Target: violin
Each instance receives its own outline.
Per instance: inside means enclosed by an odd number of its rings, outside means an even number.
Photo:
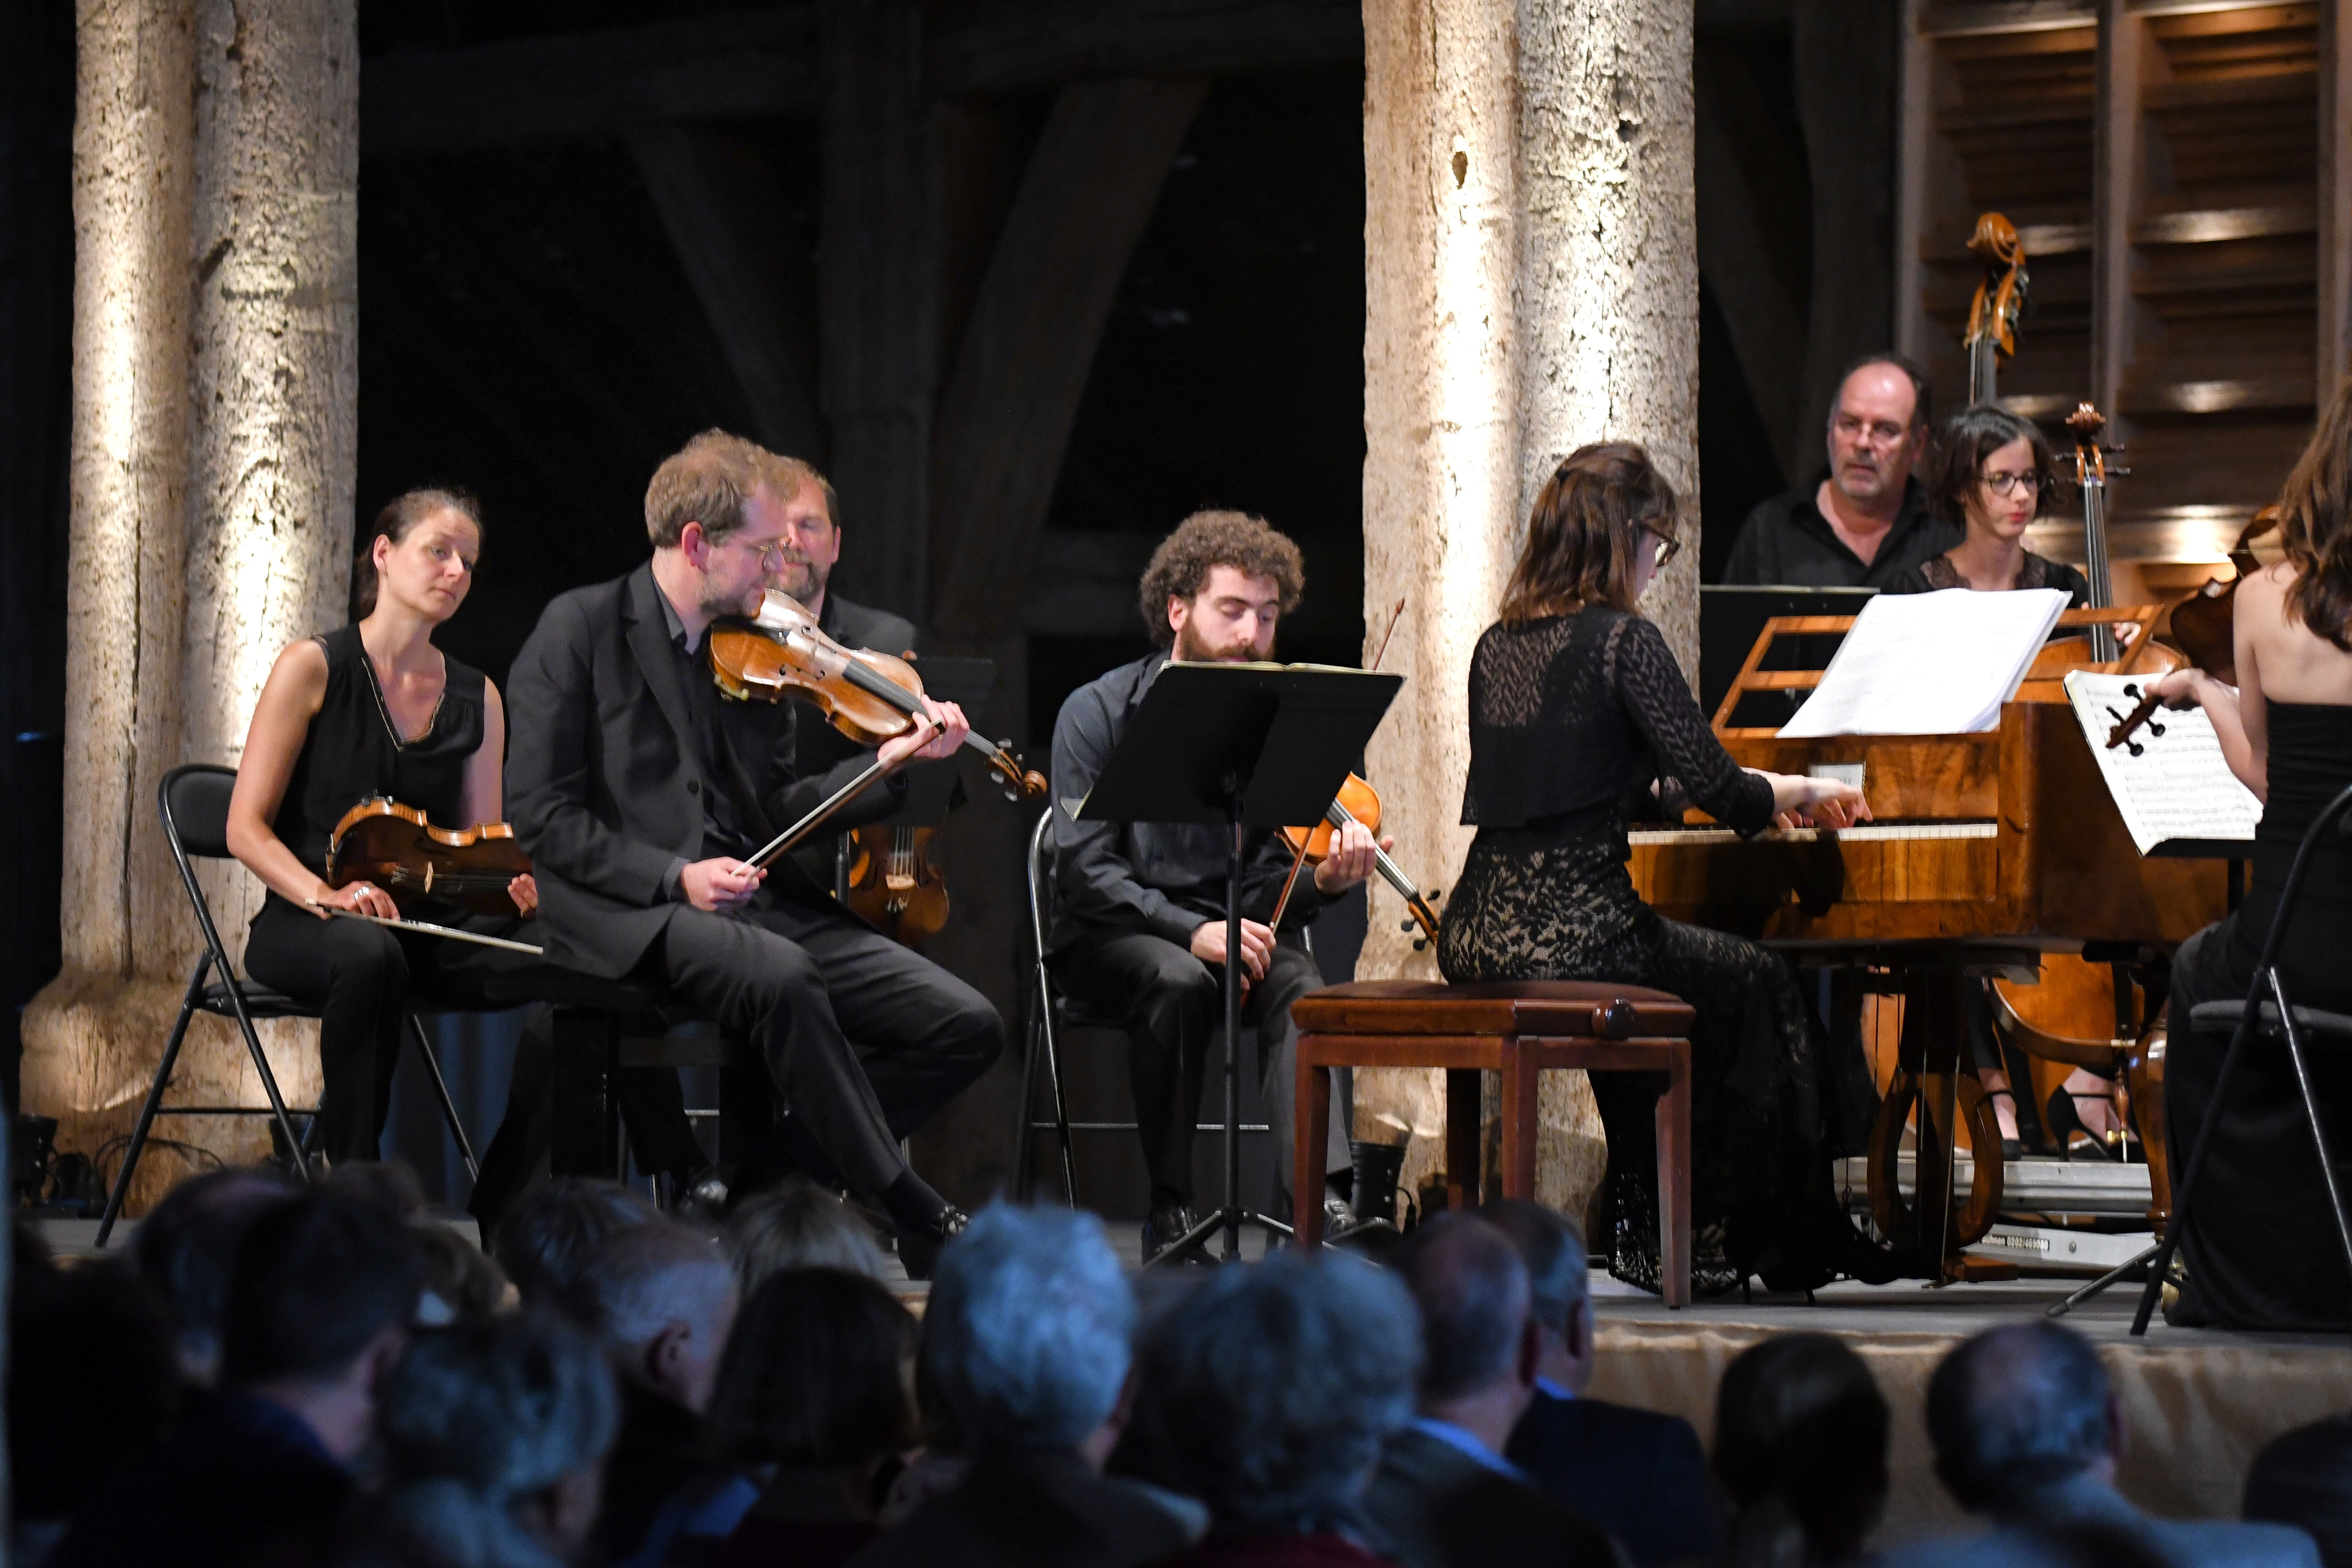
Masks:
[[[328,848],[326,881],[336,889],[366,880],[383,889],[403,910],[431,900],[480,913],[510,915],[519,912],[508,890],[516,878],[531,873],[531,863],[507,823],[484,824],[458,831],[436,827],[422,811],[383,796],[373,796],[350,808],[335,827]]]
[[[839,732],[870,748],[907,732],[923,717],[923,684],[908,661],[870,650],[849,649],[821,630],[806,608],[785,594],[770,589],[756,618],[721,620],[710,631],[710,658],[714,678],[723,695],[732,699],[779,701],[788,692],[814,704]],[[966,734],[963,744],[981,753],[1006,788],[1008,799],[1043,798],[1048,787],[1043,775],[1026,769],[1004,744],[992,743],[975,731]]]
[[[1982,213],[1967,248],[1982,258],[1986,270],[1972,298],[1963,345],[1969,355],[1969,404],[1989,404],[1995,401],[1998,357],[2014,357],[2017,330],[2031,283],[2021,237],[2015,226],[2000,212]]]
[[[1308,826],[1285,827],[1279,830],[1295,857],[1290,881],[1294,883],[1302,865],[1319,865],[1329,854],[1333,837],[1349,822],[1361,822],[1377,839],[1381,827],[1381,802],[1370,783],[1351,772],[1342,784],[1323,822]],[[1400,931],[1420,932],[1412,945],[1418,952],[1437,940],[1437,920],[1426,899],[1439,896],[1434,889],[1426,897],[1384,850],[1375,848],[1377,872],[1404,901],[1411,917],[1400,923]],[[1286,883],[1273,921],[1277,927],[1292,885]]]
[[[852,910],[891,939],[914,949],[943,928],[949,913],[950,900],[944,872],[934,857],[936,827],[871,825],[852,830],[847,903]]]
[[[2234,664],[2234,595],[2243,579],[2263,568],[2250,543],[2278,526],[2279,510],[2275,505],[2263,508],[2248,522],[2229,552],[2235,574],[2228,579],[2211,578],[2194,594],[2172,606],[2170,635],[2190,664],[2229,685],[2237,684]],[[2127,686],[2126,692],[2139,699],[2132,710],[2119,718],[2105,742],[2106,750],[2126,745],[2135,756],[2144,749],[2128,739],[2144,725],[2156,736],[2165,732],[2154,717],[2162,701],[2150,691],[2144,693]]]

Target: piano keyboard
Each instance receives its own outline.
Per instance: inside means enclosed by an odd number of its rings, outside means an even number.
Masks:
[[[1841,830],[1801,829],[1766,830],[1748,843],[1809,843],[1825,837],[1839,842],[1990,839],[1998,837],[1998,823],[1983,820],[1887,825],[1867,824]],[[1627,835],[1631,846],[1693,846],[1739,843],[1738,836],[1727,827],[1685,827],[1633,830]]]

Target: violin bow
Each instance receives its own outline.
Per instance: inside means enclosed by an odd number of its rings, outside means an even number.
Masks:
[[[796,847],[825,822],[882,776],[887,769],[877,759],[745,861],[753,868],[764,868],[781,856]],[[924,728],[937,728],[928,717],[917,717],[914,723]]]
[[[1305,862],[1307,843],[1311,840],[1312,828],[1299,842],[1291,868],[1276,903],[1269,929],[1278,931],[1282,917]],[[1391,616],[1374,657],[1368,668],[1376,672],[1384,658],[1386,648],[1406,605],[1406,596],[1401,595],[1392,608]]]
[[[358,920],[381,926],[543,957],[545,950],[541,946],[435,923],[403,918],[383,917],[329,905],[312,899],[311,905],[331,917]]]

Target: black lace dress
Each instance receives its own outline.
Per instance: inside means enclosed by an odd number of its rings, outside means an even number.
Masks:
[[[1487,629],[1476,647],[1469,684],[1472,752],[1463,820],[1479,829],[1441,923],[1439,965],[1451,983],[1546,979],[1612,980],[1672,992],[1693,1005],[1695,1283],[1700,1290],[1727,1290],[1751,1272],[1775,1289],[1807,1289],[1828,1279],[1860,1239],[1837,1206],[1823,1132],[1823,1051],[1787,962],[1754,942],[1662,919],[1637,898],[1627,869],[1627,820],[1692,803],[1744,834],[1770,826],[1771,787],[1737,765],[1710,731],[1658,628],[1640,616],[1597,605],[1567,616]],[[1592,1078],[1610,1149],[1605,1208],[1609,1235],[1594,1241],[1617,1278],[1655,1290],[1660,1277],[1653,1115],[1659,1081],[1612,1072]]]

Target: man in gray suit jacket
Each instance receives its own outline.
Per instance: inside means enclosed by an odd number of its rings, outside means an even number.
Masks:
[[[964,1218],[912,1171],[898,1143],[982,1071],[1002,1049],[1003,1022],[979,993],[851,917],[786,858],[757,869],[744,858],[849,779],[868,759],[848,759],[818,780],[797,776],[793,704],[722,701],[709,668],[705,634],[719,617],[752,615],[785,574],[795,514],[824,506],[824,483],[812,468],[715,430],[698,437],[657,469],[646,498],[652,561],[619,580],[562,595],[549,605],[508,679],[512,731],[506,785],[514,828],[533,861],[551,957],[597,975],[646,982],[680,994],[758,1049],[790,1114],[781,1130],[798,1163],[882,1204],[907,1241],[934,1245],[960,1228]],[[970,727],[955,706],[926,703],[929,722],[884,744],[876,754],[894,773],[912,758],[951,755]],[[845,825],[887,814],[904,793],[895,775],[842,814]]]
[[[2085,1535],[2126,1539],[2168,1563],[2213,1568],[2318,1568],[2317,1548],[2305,1531],[2277,1524],[2157,1519],[2141,1511],[2115,1489],[2123,1437],[2120,1411],[2095,1348],[2082,1336],[2055,1323],[2037,1321],[1995,1328],[1961,1343],[1940,1363],[1928,1385],[1926,1415],[1939,1478],[1961,1507],[1998,1525],[1990,1534],[1917,1546],[1889,1559],[1896,1568],[1962,1568],[1962,1564],[2042,1561],[2037,1537]]]

